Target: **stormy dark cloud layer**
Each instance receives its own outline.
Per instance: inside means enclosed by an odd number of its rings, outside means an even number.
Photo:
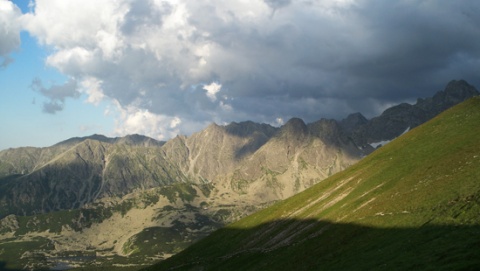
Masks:
[[[47,59],[47,64],[57,69],[76,82],[73,92],[65,92],[59,101],[51,90],[44,93],[52,102],[52,109],[44,108],[46,112],[61,110],[64,98],[75,97],[77,91],[89,96],[88,101],[96,104],[100,100],[108,100],[115,104],[119,114],[117,121],[117,133],[137,132],[160,138],[169,137],[177,133],[190,133],[213,121],[219,123],[247,120],[280,124],[295,115],[311,122],[322,117],[343,118],[349,113],[359,111],[368,116],[377,114],[389,105],[431,95],[445,86],[452,79],[464,79],[480,87],[480,2],[475,0],[458,1],[440,0],[436,1],[310,0],[185,1],[181,0],[155,1],[40,1],[35,2],[34,12],[21,17],[22,26],[46,46],[53,48],[53,52]],[[0,56],[11,49],[1,45]]]

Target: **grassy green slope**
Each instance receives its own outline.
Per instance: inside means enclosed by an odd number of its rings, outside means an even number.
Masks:
[[[480,269],[480,97],[476,97],[445,112],[434,119],[381,148],[352,167],[321,182],[308,190],[217,231],[179,254],[148,269],[153,270],[286,270],[352,270],[391,269],[467,270]]]

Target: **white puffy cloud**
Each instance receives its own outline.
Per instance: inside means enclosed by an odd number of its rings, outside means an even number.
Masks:
[[[146,110],[128,106],[125,108],[120,107],[120,118],[116,120],[121,123],[116,124],[115,134],[140,134],[149,135],[157,139],[161,140],[175,135],[175,130],[173,131],[168,130],[168,128],[175,128],[175,124],[179,119],[155,114]]]
[[[116,104],[120,113],[117,124],[117,133],[138,132],[166,137],[178,132],[187,134],[191,129],[212,121],[220,123],[250,119],[274,124],[296,115],[312,122],[321,117],[342,117],[354,111],[361,111],[367,115],[376,113],[383,105],[428,96],[441,89],[451,79],[463,78],[474,84],[479,84],[480,38],[480,1],[410,1],[328,0],[324,1],[282,0],[189,1],[183,0],[86,0],[36,0],[33,12],[23,16],[22,25],[43,44],[53,49],[46,62],[79,83],[79,91],[88,95],[87,101],[94,104],[107,99]],[[63,104],[58,102],[52,105],[52,111],[61,109]]]
[[[91,77],[87,77],[82,80],[81,84],[81,88],[83,92],[87,94],[87,102],[95,105],[99,105],[101,101],[105,100],[105,96],[103,93],[101,86],[101,81],[96,78]]]
[[[136,107],[132,106],[123,107],[116,103],[116,107],[110,112],[107,114],[117,114],[114,134],[121,136],[128,134],[138,134],[147,135],[158,140],[165,140],[174,137],[183,131],[187,131],[188,133],[192,133],[203,127],[207,123],[183,123],[179,117],[175,116],[169,116],[153,113],[145,109],[140,109]],[[185,128],[181,126],[185,124]]]
[[[115,50],[122,46],[122,42],[117,33],[124,16],[128,9],[128,4],[121,1],[107,0],[99,2],[94,0],[75,0],[66,2],[64,1],[57,1],[42,0],[35,1],[34,14],[26,14],[23,19],[24,21],[24,26],[29,32],[37,37],[41,43],[52,46],[59,50],[69,49],[79,47],[89,50],[96,49],[103,51],[103,56],[107,57],[113,55]]]
[[[5,0],[0,0],[0,67],[4,67],[8,65],[13,59],[9,57],[10,53],[19,48],[20,44],[20,34],[21,26],[20,22],[21,12],[19,8],[15,6],[12,2]]]
[[[207,97],[213,102],[215,102],[217,99],[216,95],[221,89],[222,85],[215,82],[212,82],[212,83],[208,85],[204,85],[203,88],[206,92]]]

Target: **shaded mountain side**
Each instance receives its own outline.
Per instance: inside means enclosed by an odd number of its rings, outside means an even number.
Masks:
[[[362,152],[347,138],[342,137],[335,121],[324,120],[308,125],[299,119],[293,119],[288,122],[265,144],[247,160],[242,163],[238,170],[226,176],[225,183],[229,183],[234,190],[240,193],[251,194],[258,198],[284,199],[309,187],[334,173],[342,170],[353,164],[362,157]]]
[[[278,132],[278,128],[273,127],[267,124],[259,124],[249,121],[244,122],[236,123],[235,122],[228,124],[225,128],[225,132],[231,135],[244,138],[248,138],[248,142],[239,148],[235,150],[235,159],[239,160],[254,153],[256,151],[262,146],[273,136]]]
[[[393,228],[379,228],[362,225],[313,220],[277,220],[249,229],[225,228],[214,233],[199,243],[187,249],[183,253],[187,254],[201,244],[204,249],[191,254],[194,258],[189,259],[172,257],[162,264],[142,270],[278,270],[477,270],[480,265],[480,250],[478,250],[480,226],[429,225],[418,228],[403,227]],[[258,237],[258,233],[273,228],[278,228],[279,225],[290,226],[295,230],[300,231],[303,240],[285,245],[266,247],[257,247],[241,242]],[[217,243],[225,243],[225,237],[229,237],[233,247],[220,246],[229,249],[230,254],[222,253],[218,248]],[[241,245],[240,249],[234,250],[234,245]]]
[[[344,131],[351,137],[358,146],[367,147],[371,143],[389,140],[396,138],[408,129],[411,129],[427,121],[447,109],[472,97],[480,94],[476,88],[463,80],[452,80],[447,85],[444,90],[436,93],[433,97],[424,99],[419,98],[416,103],[412,105],[405,103],[400,104],[387,109],[379,116],[367,121],[360,113],[351,114],[345,119],[339,122]]]
[[[450,109],[398,138],[347,169],[330,177],[298,194],[219,230],[180,253],[145,270],[352,270],[393,269],[476,270],[480,265],[480,149],[477,136],[480,131],[480,98],[476,97]]]
[[[120,197],[139,189],[148,189],[185,180],[182,172],[163,157],[159,147],[142,147],[123,144],[111,144],[90,139],[86,139],[29,173],[14,175],[0,179],[0,217],[10,214],[28,215],[59,210],[79,208],[100,198],[113,196]]]
[[[347,116],[346,118],[338,122],[341,127],[345,132],[345,133],[350,134],[354,131],[367,124],[369,120],[360,113],[358,111],[357,113],[353,113]]]

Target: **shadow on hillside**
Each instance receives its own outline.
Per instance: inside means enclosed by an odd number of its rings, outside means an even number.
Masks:
[[[24,175],[11,175],[0,179],[0,198],[9,203],[2,208],[2,214],[0,214],[0,218],[4,217],[10,214],[25,215],[32,215],[70,209],[78,209],[91,202],[96,198],[91,195],[95,195],[100,191],[102,182],[100,172],[102,171],[92,163],[88,163],[83,161],[73,161],[63,166],[53,165],[48,165],[37,171]]]
[[[0,261],[0,271],[20,271],[20,269],[12,269],[6,268],[7,262],[1,261]]]
[[[218,230],[179,254],[146,270],[388,270],[480,270],[480,225],[470,226],[427,225],[417,228],[378,228],[352,224],[333,223],[314,220],[279,220],[249,229],[240,229],[226,228]]]
[[[239,123],[233,122],[226,126],[220,126],[224,131],[230,135],[246,139],[249,139],[247,143],[242,146],[235,151],[235,159],[239,160],[249,155],[254,153],[270,140],[278,131],[279,129],[269,125],[265,124],[259,124],[249,121],[244,122]]]
[[[234,155],[235,159],[240,160],[254,153],[268,142],[274,138],[278,139],[282,137],[282,127],[280,128],[274,127],[267,124],[260,124],[249,121],[237,123],[233,122],[226,126],[220,126],[225,132],[233,136],[239,137],[244,139],[248,139],[247,143],[236,149]],[[297,120],[297,125],[296,130],[292,132],[297,135],[293,137],[297,137],[307,143],[313,138],[317,138],[324,142],[327,146],[339,148],[344,153],[351,157],[360,158],[363,154],[354,145],[353,141],[341,132],[336,130],[336,126],[332,125],[325,127],[325,121],[319,121],[306,125],[300,120],[300,125]]]

